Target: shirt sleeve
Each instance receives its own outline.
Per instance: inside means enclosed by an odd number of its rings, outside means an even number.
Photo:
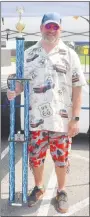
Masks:
[[[82,86],[87,85],[87,83],[83,72],[79,57],[78,56],[76,52],[74,50],[72,53],[72,61],[71,65],[72,77],[72,86]]]

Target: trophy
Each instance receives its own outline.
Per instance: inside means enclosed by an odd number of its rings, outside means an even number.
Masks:
[[[16,28],[20,34],[24,29],[25,27],[25,25],[22,20],[22,15],[24,11],[24,9],[22,8],[17,8],[16,11],[18,12],[19,16],[19,20],[17,24],[16,23]]]

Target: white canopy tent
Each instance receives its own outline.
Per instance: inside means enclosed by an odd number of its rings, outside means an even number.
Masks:
[[[9,2],[1,2],[1,13],[2,17],[17,17],[16,8],[19,7],[17,8],[23,7],[24,9],[24,15],[25,17],[36,16],[41,16],[48,11],[50,12],[55,11],[59,13],[60,13],[61,16],[89,16],[89,2],[84,1],[80,2],[55,2],[51,1],[47,2],[35,2],[37,1],[29,2],[22,1],[20,2],[15,2],[11,1]]]
[[[25,40],[32,41],[37,41],[39,40],[41,36],[40,31],[40,27],[41,19],[44,13],[50,11],[48,12],[52,12],[54,11],[60,13],[62,21],[62,27],[63,29],[61,37],[62,37],[64,41],[84,41],[88,42],[89,40],[89,22],[85,19],[89,19],[89,2],[2,2],[1,5],[1,18],[2,16],[4,22],[2,22],[1,29],[1,36],[2,40],[6,40],[7,38],[11,40],[15,39],[18,35],[18,33],[16,29],[16,25],[18,21],[18,14],[16,11],[17,6],[19,8],[23,7],[24,11],[22,19],[25,25],[25,29],[23,31],[22,35],[24,36]],[[79,18],[74,20],[73,16],[79,16]]]

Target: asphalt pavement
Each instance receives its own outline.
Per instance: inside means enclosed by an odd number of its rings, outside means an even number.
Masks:
[[[16,152],[15,157],[16,155],[15,165],[16,175],[15,179],[16,185],[16,200],[14,206],[10,206],[8,202],[9,184],[8,177],[9,179],[8,161],[9,163],[8,154],[8,143],[7,139],[3,138],[2,140],[1,149],[1,179],[2,177],[1,186],[1,215],[4,216],[59,216],[89,216],[89,149],[88,136],[79,134],[81,135],[77,136],[73,139],[73,141],[71,155],[71,165],[69,174],[67,176],[67,182],[66,187],[68,195],[70,207],[68,213],[64,214],[58,213],[55,207],[55,197],[57,189],[57,182],[54,167],[53,161],[52,160],[48,149],[47,155],[45,163],[44,180],[46,191],[46,192],[42,200],[35,206],[31,208],[28,208],[27,204],[22,204],[21,200],[22,178],[22,144],[17,144],[16,147]],[[34,186],[34,181],[32,171],[31,172],[28,167],[28,169],[28,194],[30,190],[31,191]]]

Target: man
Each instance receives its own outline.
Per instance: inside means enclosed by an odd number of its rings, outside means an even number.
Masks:
[[[79,119],[81,106],[82,90],[82,86],[86,84],[84,76],[82,72],[80,62],[78,57],[74,50],[68,47],[64,44],[60,38],[61,32],[61,27],[60,18],[59,14],[55,13],[48,13],[43,16],[40,27],[42,39],[33,46],[26,50],[25,55],[25,68],[24,77],[30,78],[30,142],[28,150],[29,150],[29,159],[30,167],[32,168],[35,182],[35,186],[30,195],[28,199],[28,204],[30,207],[37,203],[44,195],[43,178],[44,163],[47,149],[50,144],[50,150],[55,166],[58,187],[56,197],[56,202],[57,210],[63,213],[67,212],[68,208],[68,198],[67,193],[65,188],[66,182],[66,173],[69,162],[69,156],[71,144],[71,138],[79,133]],[[7,95],[9,100],[11,100],[23,91],[23,84],[18,82],[17,81],[15,91],[8,90]]]

